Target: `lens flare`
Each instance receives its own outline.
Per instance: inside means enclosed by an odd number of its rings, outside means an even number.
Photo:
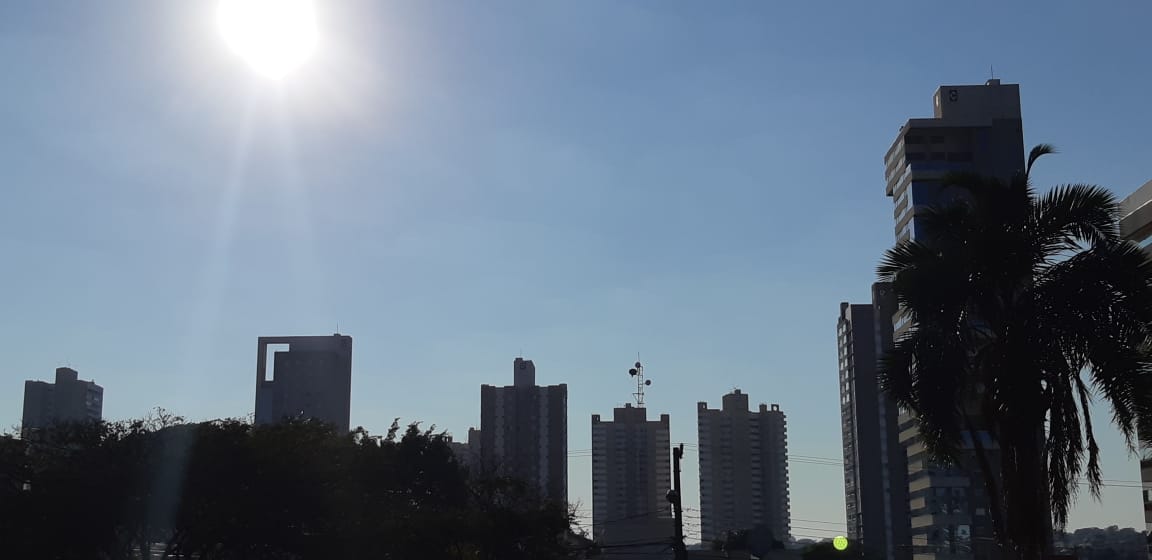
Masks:
[[[221,0],[218,5],[217,18],[220,33],[229,47],[258,73],[273,79],[283,78],[307,62],[316,50],[318,38],[314,1],[309,0]]]

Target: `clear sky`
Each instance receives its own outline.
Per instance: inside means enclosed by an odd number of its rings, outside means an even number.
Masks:
[[[257,336],[344,333],[354,337],[352,424],[383,432],[393,418],[422,421],[461,435],[479,420],[479,384],[511,384],[513,357],[534,359],[540,383],[568,383],[570,450],[590,449],[590,414],[606,414],[631,398],[627,369],[639,353],[653,382],[647,400],[653,413],[671,413],[673,441],[695,442],[695,403],[740,387],[756,402],[779,403],[788,415],[791,453],[836,459],[841,454],[834,327],[840,301],[866,302],[877,257],[893,242],[891,201],[884,196],[882,157],[907,117],[931,116],[931,95],[939,84],[982,83],[990,74],[1021,86],[1027,144],[1049,142],[1062,149],[1036,171],[1037,183],[1095,182],[1125,194],[1152,178],[1147,27],[1152,11],[1147,2],[741,2],[669,1],[504,2],[343,0],[320,5],[320,48],[306,66],[279,82],[259,76],[228,50],[215,29],[213,2],[102,1],[98,2],[2,2],[0,13],[0,422],[19,422],[23,379],[51,379],[53,368],[68,364],[105,387],[106,418],[140,417],[157,405],[196,420],[251,413]],[[829,536],[843,530],[842,473],[839,467],[793,462],[791,503],[796,536]],[[1142,526],[1139,490],[1111,487],[1101,505],[1082,498],[1070,525]],[[1139,472],[1114,431],[1104,426],[1105,479],[1138,480]],[[574,457],[570,464],[571,496],[590,510],[590,458]],[[695,454],[688,452],[685,474],[687,505],[697,502]]]

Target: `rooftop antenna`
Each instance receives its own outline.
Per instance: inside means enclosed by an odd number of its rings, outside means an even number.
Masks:
[[[643,367],[639,359],[635,363],[633,368],[628,369],[631,377],[636,377],[637,387],[636,391],[633,395],[635,399],[638,408],[644,408],[644,393],[645,387],[651,385],[651,380],[645,380]]]
[[[995,79],[994,69],[993,65],[990,64],[990,79]]]

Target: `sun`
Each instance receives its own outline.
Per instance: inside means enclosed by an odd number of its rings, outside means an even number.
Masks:
[[[310,0],[220,0],[217,10],[217,22],[219,30],[228,46],[258,73],[273,79],[283,78],[307,62],[316,49],[318,39],[314,3]]]

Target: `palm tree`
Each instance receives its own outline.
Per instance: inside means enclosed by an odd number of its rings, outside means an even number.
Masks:
[[[1030,560],[1040,558],[1050,546],[1052,525],[1063,527],[1084,475],[1093,496],[1099,498],[1101,475],[1090,404],[1097,395],[1110,406],[1114,422],[1134,452],[1138,429],[1152,418],[1152,358],[1147,345],[1152,329],[1152,264],[1140,248],[1118,237],[1119,205],[1110,193],[1101,187],[1079,184],[1060,186],[1038,196],[1027,178],[1036,160],[1054,149],[1041,144],[1031,151],[1025,171],[1007,182],[969,174],[948,175],[943,182],[956,193],[951,202],[916,212],[918,240],[903,242],[888,251],[878,268],[879,279],[890,283],[910,326],[880,361],[881,384],[899,406],[916,417],[929,460],[941,464],[960,464],[979,469],[988,498],[996,543],[1004,554]]]

